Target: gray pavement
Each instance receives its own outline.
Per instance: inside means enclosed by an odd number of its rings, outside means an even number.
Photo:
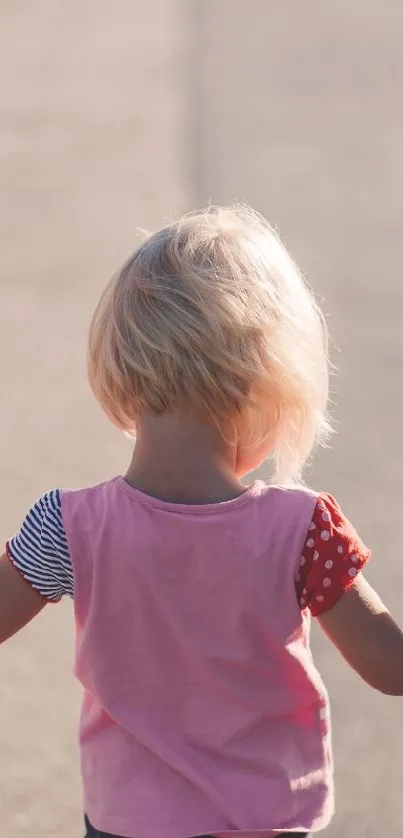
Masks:
[[[174,214],[206,201],[247,200],[274,221],[324,303],[333,337],[333,359],[341,372],[333,381],[337,434],[331,450],[320,455],[310,476],[313,486],[334,492],[375,554],[369,576],[403,622],[401,544],[403,360],[402,318],[403,114],[401,91],[403,82],[403,7],[398,0],[333,4],[262,0],[116,0],[23,3],[7,0],[0,3],[0,229],[2,326],[0,336],[3,406],[1,415],[0,526],[2,539],[13,533],[30,503],[47,488],[87,484],[122,470],[129,453],[128,443],[109,427],[89,393],[85,378],[86,325],[98,294],[109,275],[135,245],[138,227],[152,228]],[[70,673],[74,653],[71,607],[48,608],[35,624],[0,650],[0,835],[6,838],[80,835],[81,806],[75,733],[80,693]],[[315,648],[333,700],[338,812],[328,838],[364,838],[381,834],[396,838],[403,835],[401,701],[383,698],[364,687],[315,631]]]

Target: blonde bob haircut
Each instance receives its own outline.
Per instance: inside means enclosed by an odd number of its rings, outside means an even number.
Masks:
[[[299,479],[302,469],[316,442],[323,441],[327,432],[326,409],[328,394],[327,336],[324,321],[312,294],[275,232],[259,214],[244,206],[214,207],[189,214],[152,235],[133,254],[105,288],[92,319],[89,342],[89,379],[93,392],[110,419],[118,427],[135,437],[137,420],[145,413],[185,412],[217,427],[224,438],[241,446],[256,446],[265,439],[270,439],[275,478],[279,483]]]

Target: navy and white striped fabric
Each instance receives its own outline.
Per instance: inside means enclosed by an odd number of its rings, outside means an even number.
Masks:
[[[31,508],[26,517],[18,534],[7,542],[7,551],[10,559],[16,568],[32,586],[42,594],[48,601],[57,602],[65,595],[73,597],[73,571],[62,518],[60,490],[56,489],[42,495],[39,499]]]

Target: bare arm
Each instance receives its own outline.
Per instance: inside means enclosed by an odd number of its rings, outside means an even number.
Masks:
[[[20,574],[5,555],[0,558],[0,644],[15,634],[29,622],[44,608],[46,601],[29,583],[24,580]]]
[[[318,617],[320,626],[348,663],[370,686],[385,694],[397,696],[403,696],[403,633],[390,614],[377,594],[360,573],[350,589],[342,595],[336,605]]]

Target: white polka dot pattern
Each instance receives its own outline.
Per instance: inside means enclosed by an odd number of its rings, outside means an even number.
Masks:
[[[343,593],[353,584],[354,580],[369,558],[370,552],[360,540],[352,526],[345,517],[336,501],[329,495],[320,495],[309,528],[297,571],[296,579],[298,598],[301,609],[309,608],[313,615],[318,615],[334,605]]]

